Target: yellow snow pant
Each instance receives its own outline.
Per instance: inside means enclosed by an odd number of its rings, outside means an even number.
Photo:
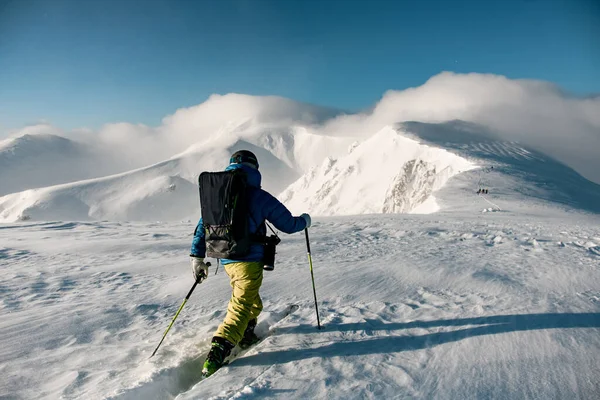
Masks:
[[[227,314],[223,322],[219,327],[214,335],[225,339],[236,345],[242,338],[249,321],[258,317],[263,307],[261,299],[259,295],[259,291],[263,278],[263,262],[237,262],[225,265],[225,269],[230,279],[230,283],[233,289],[231,298],[228,305]]]

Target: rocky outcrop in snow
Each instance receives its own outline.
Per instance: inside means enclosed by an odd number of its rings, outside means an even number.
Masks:
[[[474,168],[474,165],[465,159],[440,148],[424,145],[415,140],[407,138],[389,126],[362,143],[351,146],[348,155],[337,159],[328,158],[317,168],[312,169],[280,195],[280,199],[296,212],[308,211],[318,215],[343,215],[373,213],[396,213],[411,212],[429,200],[429,207],[420,207],[419,212],[432,212],[438,209],[431,197],[434,192],[446,183],[448,179],[459,172]]]

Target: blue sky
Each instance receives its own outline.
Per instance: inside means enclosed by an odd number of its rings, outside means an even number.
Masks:
[[[356,111],[373,105],[386,90],[417,86],[441,71],[496,73],[513,78],[532,78],[553,81],[568,91],[581,95],[600,92],[600,3],[596,0],[549,0],[461,1],[293,0],[102,0],[0,0],[0,132],[43,121],[65,129],[81,127],[99,128],[103,123],[123,121],[153,125],[178,108],[198,104],[214,93],[234,92],[261,95],[279,95],[307,102]]]

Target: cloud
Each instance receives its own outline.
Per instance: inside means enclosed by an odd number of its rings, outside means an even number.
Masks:
[[[533,80],[512,80],[502,76],[486,74],[457,74],[446,72],[433,77],[422,86],[401,91],[388,91],[370,113],[347,116],[341,116],[326,123],[322,128],[323,132],[331,134],[367,135],[384,126],[406,121],[441,122],[458,119],[484,125],[497,132],[502,139],[509,141],[518,141],[543,152],[572,167],[587,178],[600,184],[600,97],[580,98],[567,94],[554,84]]]
[[[232,143],[243,136],[250,129],[257,126],[269,129],[287,128],[292,125],[305,125],[318,124],[340,112],[336,110],[297,102],[292,100],[274,96],[252,96],[240,94],[229,94],[225,95],[212,95],[204,102],[198,105],[177,110],[174,114],[165,117],[159,127],[152,127],[124,122],[108,124],[93,134],[88,131],[79,136],[87,141],[95,141],[107,150],[118,152],[129,159],[132,165],[141,166],[161,161],[185,150],[190,146],[219,137],[225,142]]]
[[[52,126],[51,124],[45,123],[40,123],[38,124],[30,125],[20,129],[7,132],[7,139],[19,137],[26,135],[53,135],[64,136],[65,132],[57,127]]]
[[[421,86],[404,90],[386,92],[378,103],[367,112],[348,115],[335,110],[301,103],[275,96],[258,97],[239,94],[214,95],[199,105],[180,109],[163,119],[159,127],[149,127],[141,124],[119,123],[105,125],[98,131],[82,130],[65,132],[45,124],[26,128],[18,134],[28,131],[49,132],[97,144],[106,150],[127,158],[129,166],[141,166],[166,159],[197,143],[220,138],[231,143],[260,129],[276,131],[295,126],[307,127],[312,132],[325,135],[365,138],[369,137],[385,126],[407,121],[438,122],[461,120],[482,124],[495,131],[504,140],[517,141],[543,152],[572,167],[587,178],[600,184],[600,97],[581,98],[569,95],[552,83],[533,80],[513,80],[502,76],[487,74],[458,74],[445,72],[431,78]]]

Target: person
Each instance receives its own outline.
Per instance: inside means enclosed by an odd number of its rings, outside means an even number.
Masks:
[[[253,244],[248,255],[238,259],[221,259],[220,261],[230,279],[232,293],[225,318],[214,334],[211,343],[211,348],[203,365],[202,375],[206,377],[211,375],[219,369],[236,345],[245,348],[257,342],[258,338],[254,332],[258,317],[263,307],[259,292],[263,278],[263,265],[264,246],[260,244]],[[246,173],[248,188],[248,221],[249,231],[260,236],[266,236],[265,220],[270,222],[279,230],[289,234],[301,231],[311,226],[311,217],[305,213],[295,218],[286,207],[273,196],[261,188],[261,176],[257,157],[249,150],[240,150],[231,156],[229,165],[225,170],[241,169]],[[209,277],[208,265],[204,262],[206,248],[205,233],[202,218],[200,218],[193,239],[190,256],[193,275],[197,282]]]

